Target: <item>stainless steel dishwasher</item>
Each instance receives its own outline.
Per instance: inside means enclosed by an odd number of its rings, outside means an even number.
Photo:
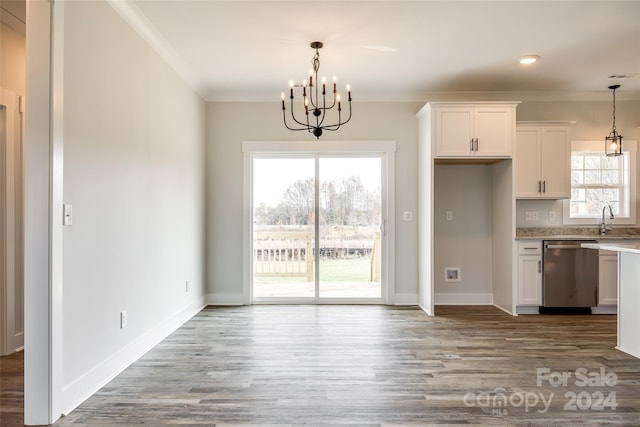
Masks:
[[[598,251],[581,247],[581,243],[593,243],[595,240],[556,240],[556,241],[543,241],[543,304],[540,308],[540,313],[557,313],[568,314],[591,313],[591,307],[597,306],[598,278]]]

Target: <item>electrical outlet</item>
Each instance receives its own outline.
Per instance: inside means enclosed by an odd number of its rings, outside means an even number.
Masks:
[[[122,329],[126,327],[127,325],[127,312],[125,311],[121,311],[120,314],[120,328]]]
[[[448,221],[452,221],[453,219],[453,212],[451,211],[446,211],[446,220]]]
[[[556,212],[554,211],[549,211],[548,216],[549,220],[551,221],[555,221],[556,219]]]
[[[539,215],[538,211],[526,211],[525,214],[525,221],[538,221],[539,219]]]

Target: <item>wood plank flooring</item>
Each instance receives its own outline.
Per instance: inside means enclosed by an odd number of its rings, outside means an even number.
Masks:
[[[434,318],[415,308],[376,306],[255,306],[206,308],[56,425],[161,425],[174,424],[207,425],[251,424],[255,425],[346,424],[369,425],[509,425],[528,426],[611,425],[640,426],[640,361],[615,349],[615,316],[510,316],[492,307],[439,307]],[[568,384],[554,384],[565,375]]]
[[[24,418],[23,415],[24,373],[23,351],[6,356],[0,356],[0,426],[22,426]]]

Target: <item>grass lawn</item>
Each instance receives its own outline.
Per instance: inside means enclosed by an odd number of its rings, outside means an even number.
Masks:
[[[359,258],[337,259],[320,259],[320,281],[331,282],[335,281],[364,282],[370,281],[370,257],[361,257]],[[257,280],[261,282],[304,282],[306,278],[292,277],[261,277]]]

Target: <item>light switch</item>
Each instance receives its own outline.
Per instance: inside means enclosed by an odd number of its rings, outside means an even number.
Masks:
[[[453,212],[451,211],[446,211],[446,220],[448,221],[452,221],[453,219]]]
[[[410,211],[404,211],[403,214],[403,221],[412,221],[412,212]]]
[[[63,225],[66,226],[71,226],[73,222],[73,214],[72,205],[67,204],[63,204]]]

